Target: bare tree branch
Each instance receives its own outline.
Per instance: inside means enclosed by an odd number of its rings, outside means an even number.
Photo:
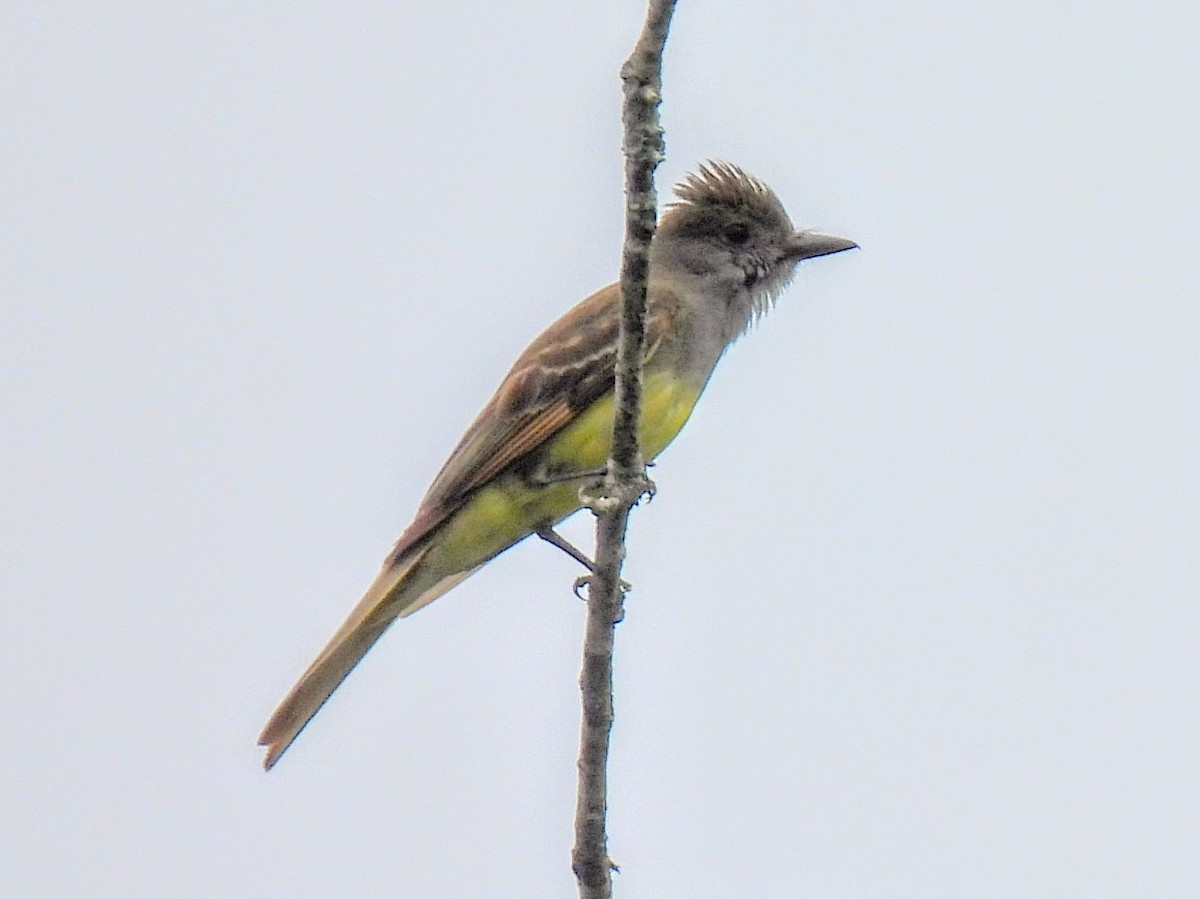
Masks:
[[[613,864],[607,853],[607,760],[613,715],[612,668],[615,625],[624,614],[620,574],[625,554],[625,536],[630,509],[653,487],[647,477],[639,442],[646,303],[650,242],[655,230],[657,202],[653,174],[664,153],[658,110],[661,97],[662,54],[675,0],[649,0],[647,17],[636,46],[621,70],[624,99],[622,116],[625,165],[626,228],[621,271],[621,334],[616,367],[614,430],[608,468],[601,494],[588,503],[597,516],[595,569],[589,581],[587,617],[581,678],[582,714],[578,788],[572,865],[578,881],[581,899],[610,899]]]

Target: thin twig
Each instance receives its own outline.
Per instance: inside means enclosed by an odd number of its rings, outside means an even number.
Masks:
[[[588,503],[597,515],[595,568],[588,587],[588,609],[581,676],[582,714],[578,789],[572,866],[578,880],[581,899],[610,899],[613,866],[607,852],[607,759],[613,715],[612,670],[614,627],[623,615],[620,571],[625,555],[624,541],[630,510],[650,488],[639,443],[642,368],[650,242],[655,230],[657,199],[652,174],[664,155],[659,113],[662,55],[675,0],[650,0],[645,24],[632,54],[622,68],[626,211],[626,230],[621,269],[621,334],[616,366],[614,430],[607,472],[601,494]]]

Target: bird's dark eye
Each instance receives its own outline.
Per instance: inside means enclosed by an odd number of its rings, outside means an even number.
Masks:
[[[725,226],[722,232],[722,235],[726,242],[734,246],[744,245],[750,239],[750,229],[747,224],[740,222],[735,222]]]

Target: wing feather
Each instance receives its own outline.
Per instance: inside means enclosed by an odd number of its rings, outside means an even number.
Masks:
[[[535,339],[520,356],[492,398],[470,426],[433,481],[412,523],[401,535],[392,556],[401,555],[460,508],[470,493],[528,455],[571,423],[582,411],[613,388],[619,324],[619,285],[613,284],[588,297]],[[653,286],[649,294],[646,330],[646,359],[650,360],[668,332],[679,302],[671,291]]]

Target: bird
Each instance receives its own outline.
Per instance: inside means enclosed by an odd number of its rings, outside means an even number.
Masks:
[[[539,335],[519,357],[447,459],[364,595],[271,715],[257,741],[265,750],[264,769],[271,769],[360,660],[396,619],[411,615],[454,588],[503,551],[535,533],[547,536],[554,526],[582,507],[580,488],[596,481],[607,462],[611,438],[621,287],[614,282],[587,297]],[[652,461],[681,431],[725,350],[771,309],[802,261],[857,248],[855,241],[793,226],[778,196],[763,182],[731,163],[709,160],[677,184],[650,243],[640,441],[645,458]]]

